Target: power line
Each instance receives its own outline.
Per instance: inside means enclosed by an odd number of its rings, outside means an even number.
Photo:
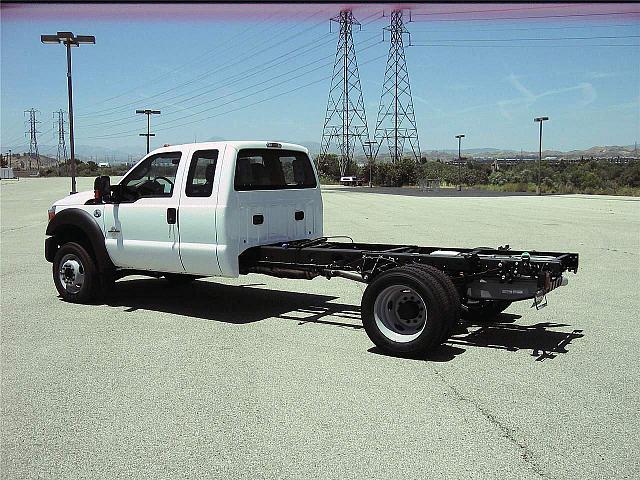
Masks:
[[[519,7],[515,8],[485,9],[481,10],[472,10],[449,12],[431,12],[425,13],[411,11],[411,15],[414,16],[418,15],[421,16],[449,15],[475,13],[498,12],[515,11],[537,10],[542,9],[550,9],[571,8],[575,8],[575,5],[539,5],[537,6],[530,6],[522,8]]]
[[[312,45],[306,52],[301,52],[293,58],[332,42],[318,42],[327,35],[323,34],[310,42],[301,46],[295,48],[261,64],[248,68],[248,69],[226,77],[222,80],[200,88],[208,88],[214,85],[225,86],[230,84],[235,85],[238,79],[245,79],[261,73],[266,69],[273,68],[278,65],[287,62],[286,57],[291,54]],[[109,113],[101,113],[85,114],[85,117],[108,116],[116,114],[120,111],[128,111],[130,106],[135,104],[138,101],[120,106],[113,107],[101,111],[113,110]],[[194,92],[179,94],[160,100],[160,103],[179,98]],[[232,64],[226,64],[216,68],[216,73],[222,72],[227,68],[242,62],[236,62]],[[209,89],[199,94],[180,101],[187,101],[217,89]],[[144,100],[157,96],[161,96],[169,91],[166,91],[159,94],[147,97]],[[378,12],[365,17],[365,20],[378,15]],[[267,50],[275,47],[287,40],[285,40],[269,47]],[[282,58],[286,58],[283,61],[266,66]],[[96,124],[91,124],[91,126],[96,126],[106,124],[107,122]],[[120,120],[113,120],[107,123],[117,123]],[[249,55],[254,58],[256,53]],[[363,25],[366,25],[373,22],[371,21]],[[316,27],[324,23],[320,22]],[[311,15],[314,16],[321,11]],[[181,86],[179,86],[169,90],[172,90]],[[308,28],[303,31],[308,31]]]
[[[600,13],[578,14],[556,15],[525,16],[511,17],[499,17],[477,18],[438,19],[412,20],[415,22],[458,22],[481,21],[511,20],[534,19],[563,18],[585,17],[615,15],[627,15],[640,13],[640,11],[630,11],[626,12],[616,12]]]
[[[566,25],[555,27],[550,26],[540,27],[512,28],[506,28],[496,29],[492,28],[488,29],[480,29],[476,28],[472,29],[466,29],[467,32],[496,32],[519,31],[544,30],[557,30],[593,28],[618,28],[633,27],[638,28],[639,24],[637,22],[632,24],[617,24],[595,25]],[[440,29],[436,30],[432,29],[418,29],[412,28],[412,32],[417,33],[429,32],[434,33],[451,32],[451,29]]]
[[[332,64],[332,62],[323,64],[319,66],[295,76],[291,76],[291,74],[327,59],[334,57],[331,55],[317,59],[306,64],[292,69],[270,78],[229,93],[199,103],[198,106],[204,105],[235,95],[239,93],[268,83],[282,77],[286,77],[285,80],[252,93],[251,95],[257,94],[276,87],[316,71]],[[157,126],[165,125],[219,108],[219,105],[196,112],[180,117],[171,119],[160,123]],[[131,123],[131,120],[123,121],[119,120],[106,121],[101,124],[118,123]],[[375,35],[360,43],[365,44],[379,36]],[[375,45],[371,45],[361,50],[363,51]],[[97,125],[88,125],[86,127]],[[246,99],[246,96],[241,97]]]
[[[93,105],[107,102],[123,96],[140,88],[147,87],[150,85],[156,84],[167,79],[169,74],[176,72],[184,68],[184,67],[192,64],[211,53],[220,48],[220,45],[219,45],[202,53],[190,60],[166,72],[165,75],[159,78],[153,79],[114,96],[98,101]],[[227,38],[226,39],[225,45],[229,45],[236,38],[255,28],[253,25]],[[277,14],[274,12],[262,21],[266,21],[265,22]]]
[[[452,47],[471,48],[469,47],[478,48],[523,48],[534,48],[538,47],[543,48],[562,48],[566,47],[570,48],[585,47],[640,47],[640,44],[596,44],[570,45],[566,44],[546,45],[535,44],[529,45],[495,45],[477,44],[473,45],[467,44],[412,44],[411,47]]]
[[[233,62],[220,66],[219,65],[211,69],[188,81],[168,89],[162,92],[145,97],[144,101],[160,97],[165,94],[188,85],[190,85],[201,79],[206,77],[213,72],[218,72],[222,69],[234,66],[243,63],[248,59],[265,52],[290,40],[304,33],[320,26],[324,22],[320,22],[299,32],[294,33],[286,38],[272,45],[247,55]],[[89,114],[83,114],[83,117],[94,116],[103,112],[117,110],[123,107],[130,107],[138,103],[141,100],[136,100],[118,106],[96,111]],[[319,11],[312,15],[313,16],[321,12]]]
[[[292,73],[306,67],[319,62],[326,58],[332,58],[328,56],[313,61],[265,80],[224,95],[203,102],[199,102],[198,106],[204,105],[266,83],[281,77],[290,75]],[[315,46],[297,54],[293,57],[295,58],[320,46],[315,40],[288,52],[257,66],[249,68],[246,72],[256,70],[255,72],[244,76],[244,78],[249,78],[287,61],[287,59],[265,68],[261,67],[310,45],[315,43]],[[182,103],[186,101],[197,97],[203,94],[215,91],[221,87],[238,84],[232,75],[225,83],[218,82],[211,85],[220,85],[216,88],[213,88],[203,93],[181,101]],[[128,118],[126,119],[116,119],[82,126],[84,127],[91,127],[112,124],[116,123],[121,124],[128,124],[133,122],[133,119]],[[218,106],[181,117],[172,119],[157,124],[162,125],[168,124],[218,108]],[[294,77],[290,77],[285,81],[261,90],[254,93],[259,93],[300,77],[303,75],[298,75]],[[366,44],[376,37],[375,35],[364,40],[361,44]],[[306,72],[305,75],[317,70],[321,67],[319,67]],[[373,14],[364,18],[370,18],[378,14]],[[178,112],[172,112],[167,115],[174,115]],[[365,25],[373,22],[373,20],[364,24]],[[366,47],[365,50],[371,47]],[[236,75],[242,75],[242,73]]]
[[[198,119],[169,127],[155,129],[158,131],[162,130],[162,131],[189,125],[207,120],[231,113],[260,104],[300,90],[307,87],[314,85],[332,78],[332,74],[313,81],[263,99],[229,110],[200,119]],[[119,133],[90,137],[85,137],[85,140],[90,139],[99,139],[136,136],[130,132],[117,132]],[[368,60],[361,63],[363,65],[371,63],[386,57],[386,54]],[[233,102],[229,102],[221,106],[225,106]],[[249,97],[253,95],[248,95],[245,97]]]
[[[629,35],[625,36],[601,36],[579,37],[565,37],[543,38],[518,38],[496,39],[430,39],[427,41],[440,42],[499,42],[522,41],[551,41],[580,40],[603,39],[617,39],[640,38],[640,35]]]
[[[299,47],[266,62],[230,76],[225,77],[221,80],[208,85],[208,87],[216,86],[214,88],[210,88],[199,94],[193,96],[186,99],[182,99],[181,102],[185,102],[219,89],[226,86],[237,84],[239,79],[246,79],[262,73],[267,70],[286,62],[291,59],[285,59],[281,62],[276,63],[270,66],[264,67],[272,62],[288,55],[304,47]],[[188,92],[158,101],[161,103],[176,99],[189,94]],[[121,121],[119,119],[86,125],[87,126],[98,126]],[[315,40],[306,45],[313,44],[314,46],[306,51],[306,53],[326,43],[319,43]],[[299,57],[302,53],[293,56],[293,58]],[[110,114],[105,114],[105,116],[116,114],[117,112]],[[124,106],[119,109],[129,109]],[[248,73],[254,70],[256,70],[252,73]]]

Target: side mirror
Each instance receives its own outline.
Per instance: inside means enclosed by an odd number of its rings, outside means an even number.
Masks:
[[[94,181],[94,198],[97,203],[108,203],[111,199],[111,193],[110,176],[98,176]]]
[[[110,186],[110,199],[109,203],[117,204],[121,202],[122,196],[122,186],[118,184]]]

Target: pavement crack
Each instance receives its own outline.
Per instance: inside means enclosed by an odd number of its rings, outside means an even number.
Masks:
[[[500,431],[502,436],[518,449],[520,456],[539,477],[544,478],[545,474],[541,466],[535,461],[533,453],[524,441],[519,440],[514,434],[514,432],[497,418],[493,414],[473,400],[464,396],[457,388],[447,382],[438,370],[435,370],[436,376],[440,381],[444,385],[451,391],[458,401],[469,405],[478,413],[483,416],[486,420]]]
[[[12,228],[8,228],[0,230],[0,234],[19,230],[32,227],[39,226],[45,223],[45,221],[41,221],[36,223]]]

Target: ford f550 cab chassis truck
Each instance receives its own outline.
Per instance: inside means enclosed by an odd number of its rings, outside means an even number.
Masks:
[[[566,283],[565,272],[578,269],[578,253],[568,253],[512,250],[507,246],[494,249],[356,243],[323,236],[323,206],[317,174],[305,148],[294,144],[258,141],[236,141],[165,146],[150,153],[133,166],[116,185],[106,176],[96,178],[93,191],[71,194],[50,207],[45,244],[45,258],[53,264],[53,280],[60,295],[65,301],[86,303],[105,293],[116,279],[136,273],[165,278],[171,283],[185,283],[200,277],[218,276],[229,277],[255,273],[287,278],[304,279],[341,277],[368,284],[362,298],[361,313],[366,333],[379,348],[395,354],[426,353],[448,339],[461,317],[491,318],[515,301],[532,299],[537,308],[551,290]]]

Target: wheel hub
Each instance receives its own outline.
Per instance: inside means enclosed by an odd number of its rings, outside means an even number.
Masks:
[[[75,255],[69,254],[64,256],[60,263],[59,276],[60,282],[67,292],[77,294],[81,289],[84,283],[84,278],[85,272],[84,267],[80,259]]]
[[[380,331],[388,338],[397,342],[409,342],[416,338],[425,328],[427,317],[426,302],[416,291],[409,287],[401,285],[391,285],[380,292],[374,303],[374,315]]]

